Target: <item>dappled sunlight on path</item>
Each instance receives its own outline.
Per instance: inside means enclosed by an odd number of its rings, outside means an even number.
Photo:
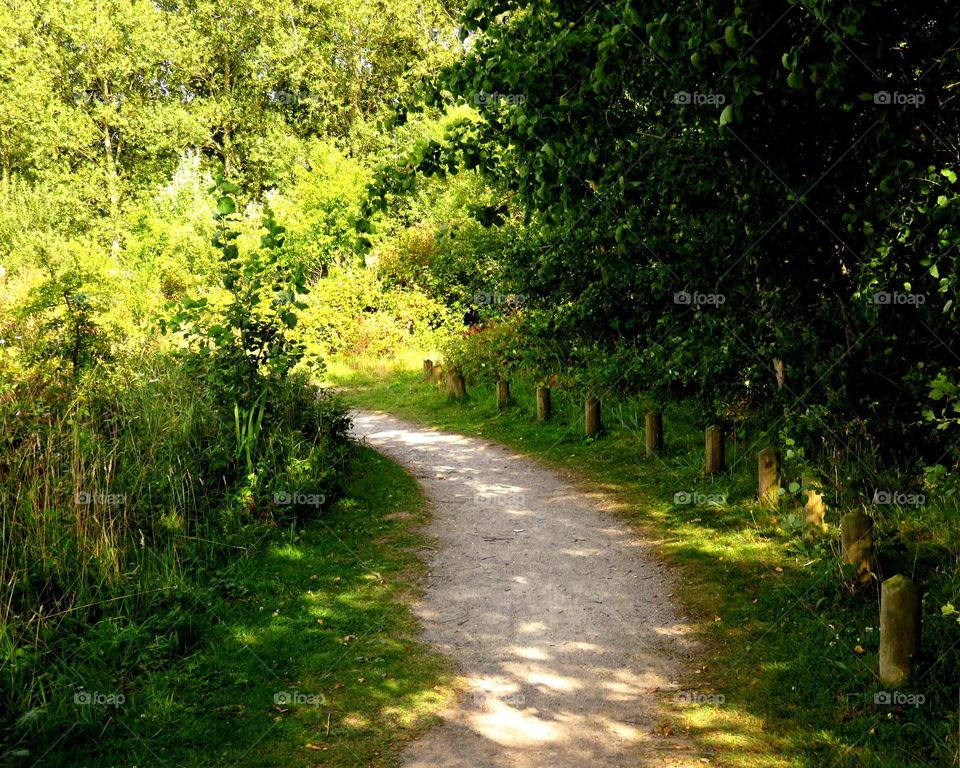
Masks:
[[[456,706],[444,713],[444,723],[414,743],[405,756],[407,768],[560,768],[588,766],[680,766],[704,764],[690,743],[658,735],[662,701],[671,698],[693,649],[688,631],[670,600],[669,575],[645,544],[629,529],[551,471],[504,448],[481,440],[437,432],[381,414],[357,413],[353,434],[404,466],[419,479],[436,510],[429,532],[438,539],[425,594],[418,608],[426,639],[457,662],[467,689]]]

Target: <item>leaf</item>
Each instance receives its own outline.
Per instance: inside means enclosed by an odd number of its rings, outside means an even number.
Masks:
[[[804,85],[804,79],[802,73],[798,70],[793,70],[787,78],[787,84],[794,89],[801,89]]]
[[[721,127],[726,125],[733,121],[734,113],[732,104],[728,104],[724,109],[721,114],[719,119],[719,123]]]
[[[232,197],[227,196],[219,198],[217,205],[217,210],[220,215],[229,215],[236,212],[236,204]]]

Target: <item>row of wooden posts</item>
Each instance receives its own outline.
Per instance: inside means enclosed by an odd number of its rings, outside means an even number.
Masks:
[[[921,597],[919,588],[907,577],[899,574],[883,581],[881,587],[879,664],[881,681],[886,685],[900,685],[907,681],[920,648]],[[865,586],[875,578],[873,567],[872,517],[862,512],[852,512],[842,516],[840,523],[842,560],[853,572],[858,583]],[[763,505],[773,509],[781,497],[781,475],[780,452],[768,446],[758,453],[758,497]],[[825,515],[826,506],[816,477],[803,476],[800,483],[806,494],[804,505],[804,525],[815,530],[826,531]],[[705,469],[708,474],[716,474],[725,470],[724,431],[719,425],[710,425],[705,432]],[[459,400],[466,396],[466,384],[460,372],[450,371],[444,378],[442,368],[430,360],[423,360],[424,379],[439,386],[445,378],[450,397]],[[648,459],[664,449],[664,435],[662,412],[650,412],[645,415],[645,452]],[[595,437],[602,429],[600,399],[587,396],[584,406],[584,428],[586,436]],[[544,422],[552,416],[551,390],[545,386],[536,386],[537,421]],[[509,381],[501,379],[496,382],[496,397],[498,408],[506,408],[510,401]]]

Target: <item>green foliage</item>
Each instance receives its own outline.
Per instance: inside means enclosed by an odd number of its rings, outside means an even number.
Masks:
[[[527,351],[527,340],[520,331],[524,319],[519,313],[501,320],[474,327],[453,336],[443,351],[443,362],[447,368],[458,371],[468,379],[489,382],[509,378],[522,362]]]
[[[256,471],[271,480],[251,489],[242,477],[237,484],[223,470],[233,459],[234,424],[206,383],[168,356],[138,357],[93,362],[77,376],[47,361],[36,365],[21,344],[0,344],[0,431],[4,448],[0,466],[0,567],[8,577],[0,589],[0,733],[6,748],[27,748],[37,757],[64,728],[79,726],[71,744],[96,745],[92,725],[109,711],[75,706],[76,690],[123,692],[127,697],[152,672],[170,667],[192,650],[210,626],[209,616],[193,593],[218,569],[285,523],[319,513],[318,507],[277,504],[278,492],[295,493],[332,503],[341,491],[348,421],[343,407],[296,376],[275,392],[271,420],[257,424]],[[10,327],[1,311],[4,341]]]
[[[545,307],[557,342],[618,356],[624,346],[637,349],[635,360],[606,384],[696,400],[703,419],[723,419],[743,410],[764,410],[768,419],[784,422],[809,447],[822,448],[822,461],[840,450],[849,464],[864,456],[858,483],[864,492],[878,479],[866,456],[908,467],[960,460],[942,412],[931,420],[928,396],[933,381],[956,380],[957,216],[955,154],[939,137],[955,135],[960,124],[951,91],[960,71],[960,55],[953,44],[960,28],[947,2],[933,1],[906,11],[880,2],[857,8],[830,0],[793,4],[788,13],[760,0],[735,5],[610,2],[584,9],[571,3],[539,5],[520,0],[467,4],[462,32],[471,48],[427,89],[427,104],[471,106],[438,135],[378,171],[367,208],[371,217],[391,210],[396,196],[417,187],[416,177],[479,169],[534,231],[521,247],[502,251],[502,260],[530,300]],[[785,362],[785,387],[775,381],[773,359]]]
[[[325,278],[315,283],[297,333],[307,349],[322,355],[346,354],[371,355],[389,359],[406,349],[428,350],[438,348],[455,323],[453,315],[443,304],[413,288],[390,287],[380,276],[379,268],[373,266],[337,267],[332,269]]]
[[[277,223],[270,209],[266,210],[260,248],[242,253],[239,244],[237,204],[232,196],[240,188],[218,176],[211,191],[218,193],[214,245],[222,255],[222,285],[226,293],[226,300],[213,305],[207,297],[183,299],[176,314],[163,324],[163,330],[181,334],[189,350],[187,361],[189,367],[205,375],[215,393],[248,412],[256,408],[271,391],[271,384],[282,382],[303,357],[303,346],[289,335],[298,323],[297,311],[306,307],[301,298],[307,291],[302,266],[291,264],[282,251],[286,229]]]

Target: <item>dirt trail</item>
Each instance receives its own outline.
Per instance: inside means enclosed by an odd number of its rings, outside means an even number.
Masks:
[[[690,634],[669,598],[670,576],[638,534],[552,471],[501,446],[478,439],[439,432],[380,413],[355,412],[354,436],[408,469],[418,479],[435,509],[429,532],[437,541],[424,597],[417,607],[427,641],[455,660],[468,688],[466,694],[444,717],[444,723],[413,743],[403,759],[406,768],[588,768],[705,765],[706,759],[683,740],[656,735],[662,704],[675,696],[681,671],[692,667]]]

